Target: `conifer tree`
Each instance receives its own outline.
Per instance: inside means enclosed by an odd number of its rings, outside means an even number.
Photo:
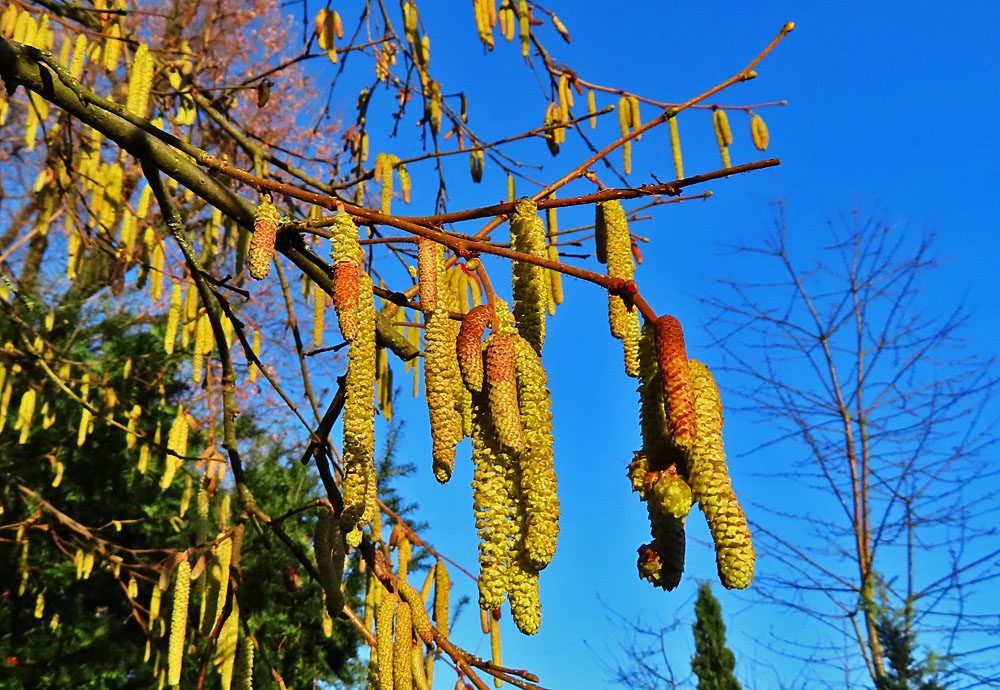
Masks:
[[[696,621],[693,627],[696,652],[692,660],[692,670],[698,676],[698,690],[740,690],[741,686],[733,673],[735,657],[732,651],[726,646],[725,635],[725,626],[721,613],[721,605],[712,593],[710,585],[706,582],[702,584],[695,605]]]

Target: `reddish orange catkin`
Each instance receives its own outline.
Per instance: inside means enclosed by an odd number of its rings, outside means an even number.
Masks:
[[[473,308],[465,314],[457,338],[456,344],[459,366],[464,384],[471,392],[482,392],[484,371],[483,366],[483,358],[482,337],[491,320],[493,311],[489,304],[483,304]]]
[[[656,340],[659,365],[661,371],[665,405],[670,424],[673,443],[686,451],[690,449],[695,439],[697,432],[693,391],[691,383],[682,328],[678,320],[671,315],[664,315],[656,321]]]

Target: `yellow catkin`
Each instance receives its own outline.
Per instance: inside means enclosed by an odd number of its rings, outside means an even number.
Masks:
[[[431,315],[424,314],[426,319],[424,332],[425,342],[424,381],[433,445],[433,472],[438,481],[444,483],[450,478],[455,458],[455,447],[463,436],[461,417],[456,410],[450,359],[456,356],[456,341],[453,336],[448,310],[440,305]]]
[[[385,596],[378,607],[376,622],[376,633],[377,641],[376,646],[379,686],[380,690],[393,690],[394,667],[393,662],[393,621],[399,601],[395,596]]]
[[[412,625],[411,610],[409,606],[404,605],[396,607],[396,613],[393,650],[393,684],[394,690],[412,690],[411,660],[412,640]]]
[[[211,352],[213,343],[213,334],[210,319],[207,313],[203,313],[197,320],[195,330],[195,337],[192,366],[193,383],[200,384],[203,378],[204,372],[204,357]]]
[[[351,346],[345,386],[346,394],[343,413],[344,427],[344,476],[343,489],[344,507],[341,517],[341,527],[348,545],[355,547],[361,542],[360,526],[373,518],[378,506],[368,498],[374,491],[375,474],[374,459],[374,391],[376,378],[375,335],[376,322],[371,279],[363,271],[359,279],[358,332]]]
[[[383,156],[382,165],[380,200],[380,212],[387,215],[391,213],[391,203],[394,191],[393,186],[393,176],[394,164],[399,160],[396,156],[390,155]],[[377,159],[375,166],[380,165]]]
[[[449,617],[451,580],[444,561],[438,560],[435,565],[434,572],[434,599],[433,608],[435,625],[439,633],[447,639],[449,632]]]
[[[176,472],[180,468],[187,453],[189,426],[186,414],[183,407],[179,407],[168,434],[167,448],[168,452],[165,457],[165,469],[160,481],[160,486],[163,491],[170,487]]]
[[[766,125],[762,118],[758,115],[754,114],[751,119],[751,131],[753,143],[758,150],[763,151],[767,149],[769,142],[769,133]]]
[[[515,335],[515,364],[520,412],[524,430],[525,444],[517,459],[520,472],[520,498],[525,512],[526,524],[522,526],[524,532],[523,547],[524,556],[531,565],[539,569],[544,568],[551,560],[556,549],[560,511],[556,490],[557,482],[553,461],[553,450],[551,402],[547,384],[547,376],[540,359],[528,343]]]
[[[547,311],[546,270],[537,265],[520,261],[512,261],[512,267],[514,304],[513,309],[518,332],[541,354],[545,336],[545,320]],[[524,199],[518,202],[510,223],[513,250],[541,258],[547,258],[544,223],[537,213],[537,205],[532,200]]]
[[[179,685],[181,676],[182,660],[185,645],[190,587],[191,568],[185,557],[176,568],[173,601],[173,606],[168,647],[168,683],[173,686]]]
[[[159,617],[161,598],[162,593],[158,585],[154,584],[151,594],[149,608],[149,622],[151,623]]]
[[[325,329],[325,319],[326,293],[319,285],[314,283],[313,299],[314,303],[313,336],[314,347],[318,348],[322,346],[323,342],[323,333]]]
[[[412,545],[406,536],[405,532],[401,532],[397,541],[397,580],[404,584],[407,579],[409,564],[412,554]]]
[[[252,349],[259,359],[261,351],[261,334],[260,329],[255,329],[252,342]],[[249,364],[249,380],[251,383],[255,382],[259,372],[259,367],[255,364]]]
[[[528,58],[530,54],[530,14],[526,0],[519,0],[517,10],[517,14],[519,30],[519,35],[521,43],[521,53],[524,58]]]
[[[609,276],[626,280],[632,280],[634,276],[631,247],[631,237],[625,213],[619,200],[601,202],[600,214],[603,219],[606,237],[606,256]],[[625,342],[627,370],[630,376],[638,375],[635,366],[630,366],[629,352],[637,353],[639,324],[637,312],[626,305],[622,297],[609,293],[609,321],[612,335]],[[637,361],[632,357],[633,363],[637,365]]]
[[[496,439],[488,403],[481,394],[474,397],[474,425],[472,458],[474,467],[473,490],[474,512],[479,541],[479,603],[482,610],[491,610],[497,608],[504,602],[508,589],[508,568],[510,557],[512,523],[509,519],[510,491],[515,488],[507,485],[507,472],[512,463],[510,455],[504,450]]]
[[[339,616],[343,610],[344,600],[341,588],[344,560],[344,544],[338,519],[329,507],[322,505],[317,519],[314,543],[317,567],[320,577],[320,583],[325,594],[326,609],[331,617]]]
[[[431,622],[426,610],[420,593],[416,591],[414,587],[406,582],[398,582],[398,592],[411,609],[412,626],[417,635],[425,642],[429,644],[433,642],[433,634],[431,630]]]
[[[418,243],[418,284],[421,308],[428,313],[437,310],[438,294],[438,275],[440,271],[442,259],[441,246],[434,242],[425,238],[419,238]]]
[[[36,391],[32,388],[28,388],[23,394],[19,406],[18,417],[14,427],[14,431],[20,429],[19,444],[24,444],[27,440],[29,436],[33,419],[36,402]]]
[[[502,656],[500,630],[500,621],[495,617],[491,615],[490,627],[491,649],[491,660],[494,666],[502,668]],[[496,688],[501,688],[503,684],[501,678],[494,678],[494,683]]]
[[[732,143],[732,135],[727,116],[724,110],[717,109],[713,113],[713,123],[722,160],[723,167],[727,168],[731,166],[729,147]]]
[[[755,554],[746,518],[733,490],[726,462],[722,438],[723,419],[721,402],[717,386],[708,368],[698,360],[689,360],[688,364],[695,398],[695,413],[697,420],[697,434],[689,456],[691,489],[705,515],[715,542],[718,572],[723,585],[728,589],[748,587],[753,578]]]
[[[672,154],[675,170],[677,180],[684,179],[683,164],[679,134],[677,121],[677,117],[675,116],[670,118],[669,123],[670,138]]]
[[[164,350],[168,355],[173,353],[178,329],[182,306],[182,289],[180,283],[174,283],[172,287],[164,338]]]
[[[224,690],[230,690],[235,662],[239,630],[239,609],[237,600],[234,596],[230,614],[222,625],[216,645],[214,661],[220,673],[220,687]]]
[[[142,43],[136,51],[130,74],[128,97],[126,103],[126,110],[141,118],[145,117],[148,109],[148,102],[154,71],[154,60],[146,44]]]

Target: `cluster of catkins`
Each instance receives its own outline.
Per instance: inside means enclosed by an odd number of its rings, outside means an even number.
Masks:
[[[708,368],[698,360],[687,360],[682,330],[679,322],[673,316],[662,316],[654,323],[644,325],[640,341],[640,422],[643,446],[629,466],[628,472],[633,488],[647,504],[653,540],[639,548],[638,574],[657,586],[671,591],[680,582],[684,563],[684,520],[695,501],[705,514],[715,545],[718,572],[722,583],[728,589],[748,587],[753,577],[755,555],[746,518],[733,490],[726,463],[722,439],[723,416],[718,388]]]
[[[629,466],[628,474],[634,489],[647,504],[653,541],[639,548],[639,575],[658,586],[671,591],[679,583],[683,570],[685,541],[684,520],[696,501],[705,514],[714,540],[720,579],[726,588],[746,588],[752,580],[755,556],[745,514],[738,503],[728,473],[722,441],[722,407],[717,386],[707,366],[695,360],[688,360],[681,325],[673,316],[664,316],[640,328],[638,312],[620,296],[609,292],[609,319],[612,335],[623,342],[626,374],[640,379],[640,422],[643,446]],[[632,281],[634,248],[624,211],[617,200],[598,203],[595,231],[598,260],[607,264],[609,276]]]
[[[356,546],[361,542],[361,527],[373,520],[378,510],[374,457],[374,390],[376,375],[376,316],[373,299],[373,287],[371,279],[362,266],[363,253],[358,242],[358,228],[349,214],[340,213],[334,217],[332,228],[332,252],[334,289],[333,302],[343,338],[351,344],[345,386],[345,399],[342,416],[344,427],[343,458],[343,509],[340,516],[340,525],[347,545]]]
[[[476,524],[480,539],[480,608],[493,612],[509,598],[513,620],[523,633],[534,634],[541,624],[537,574],[550,562],[557,544],[559,508],[553,462],[551,413],[546,374],[540,359],[549,294],[547,269],[523,262],[513,262],[513,316],[502,300],[469,309],[456,332],[442,290],[443,255],[439,246],[423,239],[418,247],[420,300],[426,316],[425,385],[434,442],[434,471],[439,481],[447,481],[454,464],[455,446],[465,434],[472,438],[475,473],[473,483]],[[510,222],[514,249],[538,256],[547,256],[543,225],[532,202],[522,200]]]

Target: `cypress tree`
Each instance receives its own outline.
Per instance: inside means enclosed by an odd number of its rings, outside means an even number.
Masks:
[[[741,686],[734,675],[735,657],[731,650],[726,647],[725,636],[725,627],[721,613],[721,605],[714,596],[708,583],[702,583],[695,605],[696,620],[693,626],[696,653],[692,659],[692,669],[698,677],[698,690],[741,690]]]

